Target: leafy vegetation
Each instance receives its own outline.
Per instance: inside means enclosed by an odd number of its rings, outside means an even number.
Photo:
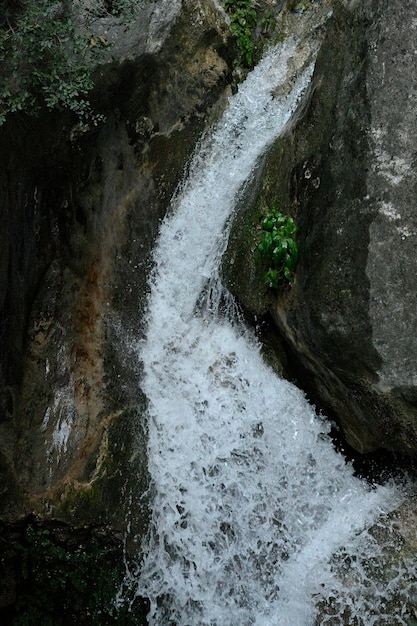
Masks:
[[[252,69],[261,50],[266,41],[272,36],[276,30],[277,24],[272,11],[262,4],[254,0],[224,0],[225,10],[230,14],[230,24],[231,30],[235,37],[240,56],[236,61],[236,65],[240,65],[248,69]]]
[[[48,109],[70,109],[82,120],[91,115],[91,111],[87,97],[93,86],[90,65],[83,59],[87,46],[87,41],[76,33],[72,22],[60,2],[44,0],[32,1],[21,6],[21,10],[17,14],[10,14],[0,32],[0,61],[2,65],[2,76],[0,86],[0,124],[5,122],[7,114],[22,110],[35,115],[44,107]]]
[[[292,281],[298,258],[298,247],[294,237],[297,231],[293,218],[283,215],[276,207],[268,212],[262,221],[261,226],[262,235],[257,248],[257,260],[263,262],[267,269],[263,275],[263,281],[270,288],[277,289],[279,285],[283,280]]]
[[[237,45],[241,53],[241,61],[246,67],[251,68],[254,63],[254,51],[253,32],[257,25],[258,17],[257,13],[252,4],[251,0],[225,0],[225,9],[230,14],[231,22],[231,29],[236,39]]]
[[[80,33],[75,26],[70,9],[70,3],[57,0],[0,0],[0,126],[5,122],[8,114],[20,111],[36,116],[42,109],[53,110],[68,110],[74,113],[81,122],[96,122],[101,118],[93,112],[89,99],[89,95],[94,86],[92,74],[98,55],[108,44],[104,37]],[[108,15],[118,16],[122,14],[131,17],[135,8],[146,0],[99,0],[91,5],[91,19]]]

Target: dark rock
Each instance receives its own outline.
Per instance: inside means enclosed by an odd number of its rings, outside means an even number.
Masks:
[[[0,589],[0,619],[6,624],[29,623],[33,624],[82,625],[126,624],[130,626],[146,624],[146,614],[150,608],[146,600],[139,598],[131,598],[124,604],[115,605],[114,599],[123,582],[127,565],[122,536],[107,526],[87,525],[78,528],[52,520],[44,521],[34,516],[11,523],[0,522],[0,578],[2,582]]]
[[[223,12],[210,0],[194,2],[157,2],[142,7],[135,22],[127,25],[107,14],[97,20],[96,31],[112,41],[95,73],[96,86],[91,98],[107,121],[97,126],[82,127],[68,114],[52,113],[33,120],[16,114],[1,129],[0,170],[0,314],[2,320],[0,350],[0,476],[4,488],[0,500],[0,517],[16,519],[28,513],[77,525],[88,523],[111,524],[120,530],[130,525],[133,534],[143,534],[148,515],[146,501],[140,498],[148,486],[146,448],[145,402],[140,389],[141,366],[137,348],[143,334],[142,314],[146,300],[148,275],[152,264],[151,251],[160,221],[200,134],[222,100],[231,77],[229,43],[230,32]],[[129,496],[131,492],[137,503],[135,520],[129,515]],[[88,10],[88,2],[73,4]]]
[[[416,145],[415,123],[417,71],[415,61],[415,8],[412,1],[364,2],[336,2],[332,19],[318,57],[309,100],[292,128],[278,140],[268,156],[256,207],[249,211],[249,218],[255,219],[262,207],[275,205],[294,216],[299,227],[300,258],[294,283],[291,288],[283,287],[278,298],[259,289],[259,276],[248,253],[239,261],[246,266],[240,277],[252,277],[243,284],[233,280],[240,272],[233,272],[228,280],[246,307],[256,314],[271,311],[293,355],[303,370],[304,380],[314,398],[341,423],[348,441],[361,452],[384,448],[415,456],[417,452],[416,363],[417,293],[415,285],[417,251],[415,202],[416,192]],[[240,228],[235,251],[249,246],[241,240],[244,229]]]
[[[10,117],[0,131],[0,518],[0,621],[6,623],[107,624],[143,624],[148,606],[125,591],[127,602],[115,613],[113,601],[126,573],[128,553],[137,556],[149,519],[145,399],[140,389],[141,367],[138,346],[143,336],[143,315],[152,260],[151,252],[161,219],[203,128],[223,105],[231,75],[230,33],[223,12],[210,0],[175,2],[170,0],[143,5],[132,24],[104,13],[95,21],[94,32],[111,42],[95,72],[96,85],[90,100],[107,120],[96,127],[83,127],[69,114],[49,113],[32,120],[21,113]],[[91,2],[72,3],[76,10],[89,10]]]

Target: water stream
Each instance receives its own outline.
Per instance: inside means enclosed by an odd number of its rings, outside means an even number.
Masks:
[[[303,69],[287,96],[273,97],[276,87],[288,82],[288,64],[296,53],[296,45],[289,41],[270,53],[249,76],[233,98],[218,125],[200,142],[187,177],[175,196],[167,217],[162,224],[154,258],[146,339],[141,350],[145,371],[143,385],[149,401],[149,469],[152,480],[152,522],[140,574],[135,582],[138,594],[151,600],[150,625],[209,626],[307,626],[315,623],[315,600],[337,584],[330,560],[339,547],[355,549],[371,524],[401,501],[401,490],[393,485],[372,487],[353,476],[352,469],[334,449],[328,436],[329,427],[295,386],[280,378],[263,362],[256,338],[240,319],[236,305],[220,283],[219,268],[228,235],[228,227],[239,195],[255,168],[261,155],[287,124],[310,82],[313,66]]]

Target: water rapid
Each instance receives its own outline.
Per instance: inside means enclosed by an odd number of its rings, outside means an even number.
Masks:
[[[263,361],[256,339],[239,318],[235,304],[220,283],[219,267],[228,236],[228,228],[238,197],[265,150],[287,124],[309,84],[313,67],[302,70],[288,94],[274,98],[273,90],[289,81],[288,65],[296,53],[296,45],[288,41],[265,57],[231,100],[221,120],[201,142],[192,161],[187,178],[172,200],[170,211],[161,226],[154,257],[146,339],[141,349],[144,371],[143,387],[148,399],[149,469],[152,481],[152,521],[140,574],[136,580],[137,594],[151,599],[150,625],[209,626],[307,626],[315,623],[315,602],[337,584],[331,565],[332,555],[341,547],[353,550],[378,516],[396,506],[402,495],[394,486],[371,487],[353,476],[352,470],[334,450],[328,436],[329,427],[295,386],[277,377]]]

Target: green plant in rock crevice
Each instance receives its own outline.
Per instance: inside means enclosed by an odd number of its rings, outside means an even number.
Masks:
[[[253,32],[257,25],[258,17],[257,13],[252,4],[251,0],[225,0],[225,9],[230,14],[231,24],[231,29],[236,39],[237,45],[241,53],[243,64],[249,68],[253,67],[254,61],[254,53]]]
[[[261,222],[261,229],[262,233],[261,238],[257,247],[257,254],[256,261],[262,261],[267,268],[263,276],[263,281],[270,288],[277,289],[280,283],[284,280],[291,282],[293,278],[295,269],[298,259],[298,247],[294,237],[297,231],[293,218],[283,215],[276,207],[268,212]]]

